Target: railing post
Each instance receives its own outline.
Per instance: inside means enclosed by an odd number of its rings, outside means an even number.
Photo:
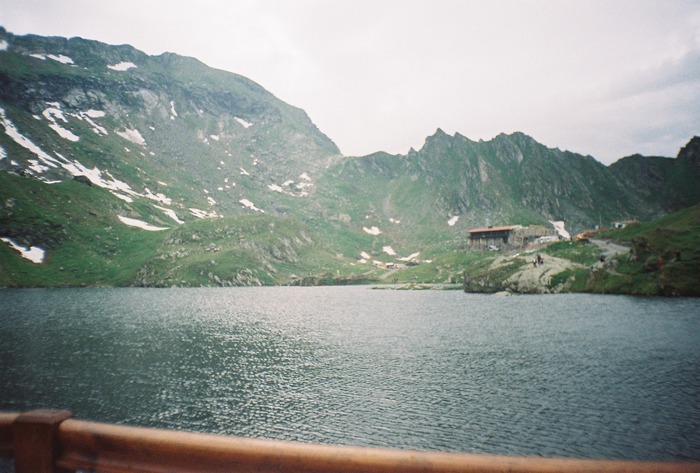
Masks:
[[[57,442],[56,433],[61,422],[73,416],[70,411],[52,410],[35,410],[18,415],[13,424],[13,442],[16,473],[54,473],[58,471],[54,466],[54,461],[57,454]]]

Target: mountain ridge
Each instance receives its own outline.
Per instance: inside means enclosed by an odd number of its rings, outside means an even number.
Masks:
[[[607,167],[591,157],[547,147],[524,133],[500,134],[488,141],[473,141],[458,132],[451,136],[439,128],[417,149],[400,156],[378,151],[367,156],[343,157],[334,142],[319,130],[303,109],[287,104],[244,76],[210,68],[198,60],[168,53],[152,57],[128,45],[112,46],[92,40],[12,35],[0,27],[0,205],[0,235],[26,247],[45,247],[48,258],[40,264],[24,261],[10,245],[0,245],[0,261],[6,270],[0,285],[218,285],[283,284],[299,281],[370,280],[385,274],[373,267],[404,259],[411,262],[438,260],[428,278],[452,279],[460,270],[456,262],[465,255],[466,230],[486,224],[548,225],[551,220],[564,220],[572,232],[619,220],[648,220],[700,201],[696,183],[700,173],[700,140],[696,136],[673,158],[627,157]]]

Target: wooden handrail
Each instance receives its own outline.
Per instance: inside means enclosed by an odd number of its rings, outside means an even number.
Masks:
[[[652,473],[700,473],[700,462],[655,462],[519,457],[415,451],[322,445],[254,439],[87,422],[69,418],[60,420],[66,411],[36,411],[24,414],[0,414],[0,455],[15,457],[16,473],[47,473],[55,471],[86,470],[107,473],[143,473],[238,472],[242,473],[265,472],[310,473],[454,473],[458,472],[495,473],[515,472],[532,473],[571,472],[576,473],[600,472],[617,473],[629,472]],[[31,471],[19,469],[26,462],[15,456],[28,448],[20,445],[28,439],[18,438],[18,432],[36,431],[35,425],[40,425],[41,435],[53,435],[52,446],[45,447],[53,451],[50,469],[38,471],[35,465]]]
[[[6,413],[0,412],[0,457],[8,458],[12,458],[14,455],[13,443],[12,426],[19,414],[15,413]]]

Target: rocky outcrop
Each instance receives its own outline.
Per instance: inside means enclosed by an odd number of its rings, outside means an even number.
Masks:
[[[577,276],[585,275],[587,280],[596,277],[600,277],[599,272],[616,275],[617,257],[629,252],[629,247],[606,241],[595,240],[591,241],[600,249],[601,257],[599,261],[589,266],[573,262],[567,259],[542,254],[539,264],[536,253],[523,256],[506,257],[502,256],[495,258],[486,270],[476,275],[465,274],[465,292],[536,294],[569,292],[572,284]]]

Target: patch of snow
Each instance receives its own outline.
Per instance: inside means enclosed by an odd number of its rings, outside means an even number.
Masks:
[[[60,163],[62,167],[68,171],[73,176],[83,175],[89,179],[93,184],[106,189],[125,193],[131,195],[137,195],[130,187],[129,185],[116,179],[106,170],[104,174],[108,179],[103,178],[103,174],[101,170],[96,167],[89,169],[76,160],[71,162],[60,154],[56,153],[63,162]]]
[[[400,224],[400,220],[392,218],[389,219],[390,223],[399,224]]]
[[[283,187],[287,187],[295,183],[294,182],[293,180],[288,180],[286,181],[282,184]]]
[[[41,53],[37,53],[35,54],[30,54],[30,56],[41,60],[45,60],[48,58],[63,64],[74,64],[73,60],[69,57],[62,55],[57,55]]]
[[[27,167],[33,171],[37,174],[40,174],[49,170],[51,168],[40,164],[37,160],[33,160],[31,159],[27,161],[31,164]]]
[[[91,109],[81,113],[83,114],[90,118],[102,118],[106,116],[106,112],[92,109]]]
[[[220,186],[220,187],[217,188],[218,191],[224,191],[224,188]]]
[[[157,227],[149,224],[140,220],[130,218],[121,216],[122,215],[117,215],[117,216],[121,222],[129,226],[137,227],[149,231],[158,231],[167,230],[167,227]]]
[[[53,60],[63,64],[74,64],[73,60],[69,57],[62,55],[63,54],[57,55],[50,54],[46,57]]]
[[[570,240],[571,238],[569,233],[565,228],[565,222],[563,221],[549,221],[550,224],[552,224],[558,235],[565,240]]]
[[[216,202],[214,198],[210,197],[211,196],[207,197],[207,201],[211,206],[216,205]]]
[[[363,231],[364,231],[369,234],[372,235],[376,236],[382,233],[380,229],[379,231],[379,228],[375,226],[370,227],[372,228],[363,227]]]
[[[52,123],[48,126],[52,129],[63,138],[73,142],[79,141],[79,137],[68,130],[62,127],[56,123]]]
[[[54,122],[58,119],[67,124],[67,120],[63,114],[62,110],[60,110],[60,104],[56,103],[49,103],[50,107],[44,110],[41,114],[48,120]]]
[[[402,261],[407,262],[415,260],[420,254],[420,252],[417,252],[405,257],[399,258],[399,261]]]
[[[115,130],[115,133],[121,137],[133,143],[138,145],[145,146],[146,144],[145,140],[137,129],[126,129],[123,131],[119,131]]]
[[[136,68],[137,67],[134,63],[130,62],[121,62],[116,64],[106,66],[110,69],[116,71],[126,71],[132,68]]]
[[[245,207],[254,211],[264,213],[264,210],[257,208],[252,202],[247,199],[242,199],[238,201]]]
[[[395,256],[396,254],[396,253],[391,246],[384,246],[382,249],[383,252],[391,256]]]
[[[157,185],[158,184],[162,186],[167,187],[168,185],[168,184],[162,181],[157,181]]]
[[[197,218],[203,219],[206,218],[215,218],[219,217],[219,214],[215,211],[207,211],[194,208],[189,208],[190,213]]]
[[[360,254],[361,257],[366,260],[369,260],[371,257],[367,252],[363,251]]]
[[[1,160],[7,157],[7,155],[5,150],[0,144],[0,160]]]
[[[93,110],[91,109],[84,112],[80,112],[76,115],[78,119],[84,120],[90,125],[95,133],[99,135],[108,135],[107,130],[103,127],[97,124],[93,120],[93,118],[102,118],[106,115],[104,111]]]
[[[19,132],[12,122],[7,117],[4,109],[0,106],[0,123],[5,129],[6,134],[18,144],[31,152],[37,156],[41,162],[41,164],[35,160],[28,160],[31,164],[30,168],[37,173],[43,172],[49,169],[58,167],[59,161],[49,155],[38,146]]]
[[[5,51],[7,50],[9,46],[8,42],[4,40],[0,40],[0,51]]]
[[[162,203],[166,205],[172,205],[172,199],[168,197],[161,193],[154,193],[147,188],[145,188],[145,197],[152,200]]]
[[[79,137],[74,134],[57,123],[57,120],[67,123],[68,122],[60,108],[60,104],[54,103],[48,104],[54,106],[45,109],[42,115],[50,122],[49,127],[52,129],[63,138],[73,142],[79,141]]]
[[[113,195],[120,199],[125,201],[129,203],[132,203],[134,200],[130,196],[124,195],[114,191],[110,191]]]
[[[250,175],[244,168],[240,167],[240,175],[248,176]]]
[[[89,169],[76,160],[71,161],[59,153],[55,153],[57,158],[51,156],[19,132],[6,115],[4,109],[0,106],[0,125],[4,126],[6,134],[18,144],[36,155],[38,159],[28,159],[28,169],[35,174],[40,174],[52,168],[62,167],[73,176],[85,176],[95,185],[109,190],[117,197],[128,202],[133,202],[132,196],[146,197],[169,205],[171,200],[161,194],[154,194],[147,190],[148,195],[144,196],[133,191],[128,184],[116,179],[107,171],[102,171],[96,167]],[[52,112],[47,113],[53,120],[65,118],[58,109],[58,113]],[[57,104],[51,103],[52,106]]]
[[[175,117],[179,116],[178,115],[175,108],[175,102],[171,100],[170,105],[171,118]]]
[[[4,238],[4,236],[1,240],[8,244],[17,251],[19,251],[22,257],[33,262],[34,263],[38,264],[42,263],[45,255],[45,250],[41,249],[42,248],[32,246],[28,247],[24,247],[20,245],[13,240],[9,238]]]
[[[284,189],[280,186],[276,184],[271,184],[267,187],[271,190],[280,193],[285,193]]]
[[[173,219],[176,223],[180,224],[184,224],[185,222],[179,219],[176,213],[171,209],[166,208],[155,205],[154,206],[154,207],[162,211],[169,217]]]
[[[308,195],[309,194],[303,190],[309,187],[312,187],[313,185],[312,181],[308,173],[304,172],[299,176],[304,182],[299,183],[295,186],[298,190],[302,191],[302,196]]]
[[[211,138],[216,141],[219,141],[220,140],[220,136],[218,135],[210,135],[210,139]],[[222,163],[223,165],[223,162]]]
[[[246,129],[252,126],[253,124],[243,119],[238,117],[234,117],[234,119]]]
[[[449,226],[454,226],[457,222],[459,220],[459,216],[453,216],[453,217],[449,219],[447,223],[448,223]]]

